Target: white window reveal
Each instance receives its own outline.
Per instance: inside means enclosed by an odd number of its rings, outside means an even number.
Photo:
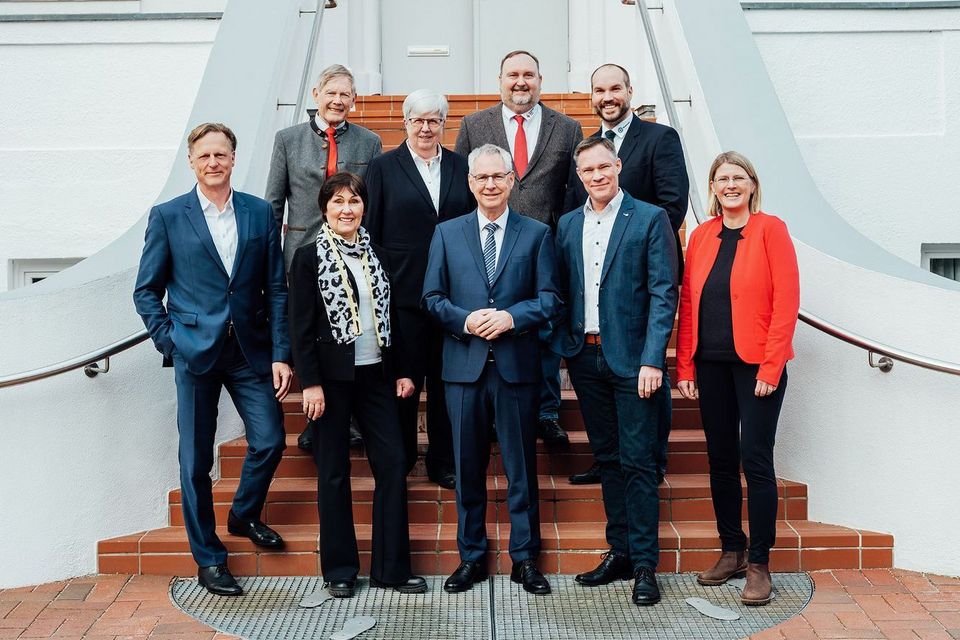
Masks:
[[[960,243],[922,243],[921,248],[922,267],[940,276],[960,282]]]
[[[10,289],[20,288],[38,282],[79,262],[82,258],[33,258],[29,259],[10,259],[9,264],[9,279],[8,284]]]

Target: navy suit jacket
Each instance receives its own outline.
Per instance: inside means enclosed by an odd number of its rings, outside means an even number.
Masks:
[[[559,300],[555,277],[555,260],[553,235],[546,225],[510,209],[492,286],[488,282],[482,252],[477,211],[438,225],[432,239],[423,291],[423,304],[426,310],[445,329],[442,378],[447,382],[470,383],[478,380],[486,364],[488,351],[492,347],[499,374],[509,383],[539,383],[541,376],[538,330],[559,312]],[[514,329],[489,342],[464,331],[466,318],[473,311],[482,308],[494,308],[508,311],[514,319]]]
[[[620,377],[636,377],[643,365],[664,369],[667,346],[674,322],[678,300],[676,280],[677,260],[670,223],[663,209],[635,199],[625,193],[612,229],[601,271],[599,295],[599,317],[604,356],[611,370]],[[554,333],[551,350],[563,357],[572,357],[580,352],[584,343],[584,299],[583,230],[585,215],[581,207],[561,217],[557,230],[558,278],[565,311]]]
[[[672,226],[681,274],[684,265],[679,232],[685,218],[689,196],[689,182],[681,143],[678,133],[671,127],[634,117],[618,152],[622,165],[619,181],[620,187],[627,193],[635,198],[665,209]],[[565,205],[565,211],[584,206],[588,194],[576,173],[576,162],[571,162]],[[601,129],[589,136],[595,138],[601,136]]]
[[[270,374],[272,362],[290,360],[287,313],[287,291],[280,239],[270,205],[265,200],[234,190],[233,197],[238,236],[238,246],[232,273],[227,273],[216,249],[194,189],[170,201],[154,206],[149,215],[144,247],[133,297],[136,307],[157,349],[168,359],[177,351],[191,373],[202,375],[213,367],[222,349],[229,322],[233,323],[238,342],[250,367],[260,375]]]

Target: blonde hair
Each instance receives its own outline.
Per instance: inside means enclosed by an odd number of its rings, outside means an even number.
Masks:
[[[707,212],[709,216],[714,217],[722,215],[722,208],[711,186],[717,171],[724,164],[732,164],[741,167],[753,182],[755,188],[749,199],[749,210],[751,214],[760,211],[761,205],[761,185],[756,172],[751,162],[741,153],[734,151],[727,151],[719,154],[712,163],[708,178],[708,190],[709,196],[707,206]]]
[[[210,133],[221,133],[226,136],[233,152],[237,146],[237,140],[236,136],[232,130],[223,123],[209,122],[198,125],[189,133],[187,138],[188,146],[188,154],[192,153],[194,145],[199,139]]]

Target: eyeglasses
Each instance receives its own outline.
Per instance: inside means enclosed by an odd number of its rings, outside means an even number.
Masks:
[[[739,187],[744,186],[747,182],[751,181],[751,177],[740,175],[729,177],[723,177],[715,178],[711,181],[718,186],[723,187],[732,184]]]
[[[485,185],[491,178],[496,185],[503,185],[509,175],[514,172],[511,171],[506,173],[486,174],[469,174],[473,179],[478,182]]]
[[[423,118],[413,118],[407,120],[408,123],[417,129],[421,129],[425,123],[431,129],[438,129],[445,120],[434,118],[427,119]]]

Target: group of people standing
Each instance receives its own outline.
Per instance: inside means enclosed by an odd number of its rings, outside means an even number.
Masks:
[[[227,529],[269,549],[283,547],[282,537],[260,520],[268,486],[285,444],[281,409],[295,366],[309,423],[297,444],[312,451],[317,465],[321,569],[332,595],[353,596],[360,564],[352,516],[349,451],[352,439],[362,438],[375,480],[370,585],[421,594],[428,583],[411,572],[405,478],[417,461],[417,418],[421,389],[427,389],[427,474],[434,483],[456,491],[460,564],[444,584],[445,592],[462,592],[486,577],[486,477],[492,437],[497,439],[508,484],[511,578],[531,594],[550,594],[551,586],[536,564],[541,547],[535,440],[559,447],[569,440],[559,423],[561,358],[566,360],[596,464],[570,481],[601,483],[609,548],[595,569],[575,576],[586,587],[633,578],[632,602],[642,606],[658,603],[658,485],[665,479],[671,411],[667,350],[679,304],[676,383],[683,397],[700,399],[711,470],[711,487],[723,552],[715,567],[698,576],[708,586],[747,573],[744,603],[764,604],[770,600],[769,550],[774,544],[777,500],[773,447],[799,301],[799,278],[793,246],[782,220],[760,212],[760,181],[748,159],[734,152],[721,154],[710,169],[710,220],[693,231],[684,265],[679,236],[690,187],[677,131],[634,116],[629,74],[617,64],[604,64],[591,75],[591,100],[601,128],[585,140],[578,122],[541,104],[539,61],[528,51],[512,51],[500,63],[501,104],[463,117],[454,151],[441,146],[449,105],[442,94],[418,89],[402,103],[406,142],[384,154],[377,134],[347,121],[356,93],[351,72],[338,64],[325,69],[312,93],[318,109],[311,121],[278,132],[264,201],[229,187],[237,140],[226,126],[209,122],[194,129],[187,140],[198,187],[151,210],[134,299],[155,344],[176,370],[184,521],[202,585],[223,596],[243,593],[226,566],[226,551],[216,534],[210,482],[218,397],[226,386],[244,422],[249,447]],[[740,464],[747,478],[750,539],[741,528]]]

